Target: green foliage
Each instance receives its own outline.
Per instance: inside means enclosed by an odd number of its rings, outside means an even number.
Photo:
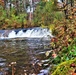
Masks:
[[[59,11],[57,12],[55,12],[54,17],[54,22],[57,21],[55,22],[60,21],[61,21],[65,19],[64,14],[63,12]]]
[[[0,29],[1,27],[4,23],[4,21],[6,17],[6,11],[2,9],[4,8],[2,7],[0,7]]]
[[[15,14],[16,12],[14,8],[12,8],[10,12],[7,14],[7,12],[2,8],[0,8],[1,9],[0,12],[1,15],[0,20],[0,28],[13,28],[17,27],[18,28],[23,26],[21,25],[25,25],[27,23],[26,16],[27,16],[26,13],[21,13],[17,15]]]
[[[68,62],[71,60],[75,59],[76,55],[76,26],[75,21],[69,22],[71,21],[65,20],[67,21],[63,20],[63,22],[61,21],[60,23],[59,21],[57,22],[56,23],[53,34],[54,34],[55,37],[51,39],[51,46],[53,50],[57,55],[58,56],[54,58],[50,58],[50,62],[56,65],[59,65],[60,63],[67,62],[67,64],[70,64]],[[53,75],[73,75],[71,74],[67,74],[68,70],[72,69],[71,68],[66,66],[65,64],[63,67],[63,71],[62,68],[62,66],[58,66],[60,67],[55,70],[54,68],[53,70],[54,74],[53,72]],[[53,67],[55,68],[57,67]],[[62,69],[62,73],[61,71]],[[52,54],[51,55],[52,57]]]
[[[72,59],[74,60],[71,60],[63,62],[57,66],[56,70],[51,74],[54,75],[72,75],[72,72],[75,68],[70,67],[70,65],[74,63],[75,65],[76,63],[76,59]]]
[[[60,21],[64,19],[64,14],[61,12],[57,11],[56,2],[53,0],[51,0],[48,2],[41,1],[38,5],[34,13],[34,21],[35,25],[38,24],[39,26],[44,25],[46,26],[51,24],[52,23],[60,20]]]
[[[72,44],[72,46],[70,45],[67,47],[65,47],[59,52],[57,57],[53,59],[52,63],[54,64],[58,64],[65,61],[73,59],[76,57],[76,46],[75,45],[76,43]]]
[[[11,20],[14,21],[21,23],[22,23],[25,18],[26,18],[26,14],[22,14],[24,13],[20,14],[17,16],[13,14],[11,16]]]
[[[0,21],[4,19],[6,16],[6,11],[2,9],[4,8],[0,7]]]
[[[59,21],[55,26],[55,28],[53,34],[57,37],[52,38],[51,42],[51,46],[54,51],[55,49],[56,54],[57,52],[57,57],[53,59],[55,60],[51,61],[55,64],[58,64],[64,61],[70,60],[75,58],[76,56],[76,32],[75,28],[76,28],[75,24],[71,24],[73,23],[66,21],[68,22],[63,22],[59,23]]]

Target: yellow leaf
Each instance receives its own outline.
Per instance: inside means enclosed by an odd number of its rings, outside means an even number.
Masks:
[[[52,50],[50,51],[48,51],[45,53],[46,57],[49,56],[49,55]]]

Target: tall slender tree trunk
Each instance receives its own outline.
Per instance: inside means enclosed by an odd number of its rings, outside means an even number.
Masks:
[[[8,18],[8,9],[7,8],[8,0],[4,0],[4,9],[6,12]]]
[[[19,9],[18,0],[15,0],[16,11],[16,15],[18,15],[19,11]]]
[[[30,23],[32,19],[32,11],[31,13],[32,9],[31,11],[32,7],[32,0],[30,0],[30,8],[29,19]]]
[[[7,0],[4,0],[4,9],[6,9],[6,6]]]
[[[26,9],[26,1],[24,0],[23,1],[24,13]]]
[[[11,17],[11,4],[12,4],[11,0],[10,1],[10,6],[9,4],[10,9],[9,13],[10,11],[9,15],[10,14],[9,16]]]

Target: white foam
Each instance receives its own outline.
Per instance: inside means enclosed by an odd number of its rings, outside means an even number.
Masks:
[[[25,37],[34,38],[38,38],[49,37],[53,37],[53,34],[52,36],[51,31],[46,28],[45,29],[41,28],[34,28],[30,29],[27,29],[26,32],[23,32],[23,30],[19,30],[17,34],[16,33],[13,29],[12,31],[8,33],[8,37],[7,36],[3,36],[3,34],[0,38],[2,39],[7,38],[13,38]]]
[[[8,38],[13,38],[17,37],[15,31],[13,31],[9,33]]]

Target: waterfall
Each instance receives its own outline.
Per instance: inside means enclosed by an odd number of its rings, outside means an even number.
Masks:
[[[27,37],[28,38],[42,38],[53,37],[53,35],[52,35],[50,30],[46,28],[34,27],[36,28],[32,28],[22,29],[8,30],[0,30],[0,39],[4,39],[15,38]]]

